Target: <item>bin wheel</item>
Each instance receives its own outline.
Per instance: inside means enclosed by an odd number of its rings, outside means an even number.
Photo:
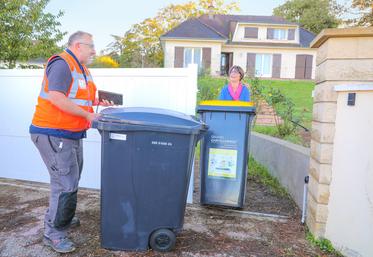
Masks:
[[[175,236],[174,232],[168,229],[159,229],[155,231],[151,234],[150,241],[150,247],[154,250],[160,252],[165,252],[170,251],[174,248],[176,240],[176,236]]]

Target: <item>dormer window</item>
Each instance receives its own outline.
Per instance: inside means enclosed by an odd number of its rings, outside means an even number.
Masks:
[[[273,40],[271,39],[278,40],[287,40],[288,38],[288,31],[287,29],[269,28],[267,30],[267,39]]]
[[[278,40],[287,40],[287,31],[289,30],[285,29],[273,29],[273,39]]]
[[[292,28],[290,29],[285,29],[271,28],[267,28],[267,39],[274,40],[295,40],[295,32],[296,30]]]
[[[245,27],[245,32],[244,37],[246,38],[250,38],[257,39],[258,37],[258,28],[256,27]]]

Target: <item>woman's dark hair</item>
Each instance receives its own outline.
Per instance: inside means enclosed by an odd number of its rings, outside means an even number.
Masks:
[[[236,65],[232,66],[229,70],[229,75],[233,70],[239,73],[240,75],[240,79],[241,81],[244,77],[244,71],[240,66]]]

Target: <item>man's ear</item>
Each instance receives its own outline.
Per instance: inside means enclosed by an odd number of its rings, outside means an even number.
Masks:
[[[73,45],[75,49],[79,50],[81,46],[82,45],[78,42],[75,42]]]

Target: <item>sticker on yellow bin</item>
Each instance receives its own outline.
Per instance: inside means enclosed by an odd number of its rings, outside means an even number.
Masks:
[[[235,179],[236,177],[237,163],[237,150],[225,149],[214,148],[210,148],[209,151],[208,174],[208,176],[217,177],[230,178]]]

